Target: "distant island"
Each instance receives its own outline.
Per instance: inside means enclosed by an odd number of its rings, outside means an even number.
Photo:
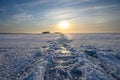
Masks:
[[[48,31],[44,31],[46,32],[42,32],[42,34],[49,34],[51,32]]]

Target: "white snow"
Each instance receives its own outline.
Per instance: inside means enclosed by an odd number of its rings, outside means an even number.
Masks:
[[[59,34],[9,34],[0,34],[0,80],[120,80],[120,34],[65,34],[67,35]]]

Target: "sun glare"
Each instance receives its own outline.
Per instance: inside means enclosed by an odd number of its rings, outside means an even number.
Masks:
[[[62,29],[67,29],[68,27],[68,22],[64,21],[63,21],[59,23],[59,27]]]

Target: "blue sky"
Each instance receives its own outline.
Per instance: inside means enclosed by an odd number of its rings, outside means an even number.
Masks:
[[[75,33],[77,32],[82,33],[86,33],[109,32],[120,32],[120,0],[1,0],[0,5],[0,32],[3,33],[38,33],[44,31],[49,31],[53,32],[58,31],[71,33]],[[69,29],[63,30],[58,29],[57,25],[58,25],[60,21],[65,21],[69,22]]]

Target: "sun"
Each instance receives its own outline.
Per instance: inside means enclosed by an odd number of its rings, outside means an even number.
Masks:
[[[68,22],[67,21],[63,21],[59,23],[58,26],[62,29],[67,29],[68,27]]]

